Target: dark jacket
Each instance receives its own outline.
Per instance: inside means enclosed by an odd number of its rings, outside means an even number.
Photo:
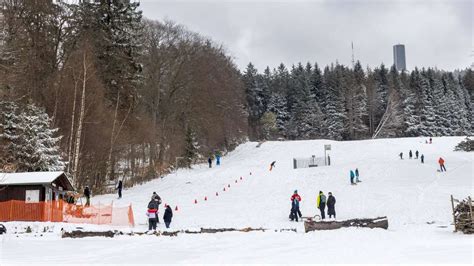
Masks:
[[[173,215],[172,210],[170,206],[167,206],[167,207],[164,214],[163,219],[166,222],[171,222]]]
[[[327,200],[328,214],[328,215],[333,214],[335,214],[335,208],[336,200],[334,196],[330,195]]]
[[[147,208],[150,209],[154,209],[158,210],[159,206],[158,201],[154,200],[151,200],[149,203]]]
[[[152,200],[156,199],[158,203],[159,206],[162,202],[161,197],[157,194],[153,194],[152,196]]]
[[[123,183],[121,179],[118,183],[117,188],[117,189],[121,190],[123,186]]]
[[[91,193],[90,194],[90,190],[87,186],[84,190],[84,196],[88,198],[90,197]]]

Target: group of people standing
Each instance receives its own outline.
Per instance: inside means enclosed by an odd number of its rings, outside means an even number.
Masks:
[[[325,219],[325,210],[327,205],[327,213],[329,218],[336,217],[335,206],[336,202],[335,198],[330,191],[327,198],[321,190],[317,197],[317,207],[320,211],[321,215],[321,219]],[[291,209],[289,217],[291,221],[295,221],[298,222],[298,218],[303,218],[299,206],[299,202],[301,201],[301,197],[296,189],[290,199],[291,201]]]
[[[413,154],[412,150],[409,150],[409,159],[413,159]],[[417,149],[415,152],[415,159],[418,159],[419,157],[419,152]],[[421,163],[424,163],[424,156],[422,153],[420,157]],[[403,152],[400,152],[399,156],[401,160],[402,158],[403,160]]]
[[[151,200],[148,204],[146,214],[148,218],[149,230],[156,230],[157,224],[159,221],[158,212],[159,214],[159,206],[162,202],[161,197],[155,192],[154,191]],[[165,205],[165,212],[163,218],[166,228],[169,228],[173,215],[172,209],[169,205]]]

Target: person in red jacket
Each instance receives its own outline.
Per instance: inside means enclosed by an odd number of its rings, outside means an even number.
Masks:
[[[302,216],[301,212],[299,208],[299,203],[301,200],[301,199],[300,195],[299,195],[297,190],[295,190],[293,195],[292,195],[290,199],[292,203],[292,210],[297,213],[294,213],[295,217],[297,215],[301,218]],[[295,209],[293,205],[297,206],[296,207]],[[297,217],[294,218],[296,218],[296,221],[298,221]],[[297,201],[294,203],[292,202]],[[293,211],[292,212],[293,214]]]
[[[441,172],[443,172],[443,170],[446,171],[446,169],[444,165],[444,161],[445,162],[443,158],[441,156],[438,161],[438,164],[439,162]]]

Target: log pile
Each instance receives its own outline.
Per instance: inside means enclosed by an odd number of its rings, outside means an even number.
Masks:
[[[461,201],[455,199],[451,195],[451,200],[453,208],[453,215],[455,230],[455,232],[460,231],[466,234],[474,234],[473,202],[470,197]],[[454,202],[458,204],[454,207]]]
[[[345,227],[358,227],[377,228],[388,229],[388,221],[387,217],[379,217],[371,219],[369,218],[359,219],[355,219],[340,221],[318,221],[308,220],[304,222],[305,232],[308,232],[318,230],[330,230],[339,229]]]
[[[97,232],[91,231],[87,231],[76,230],[69,232],[63,231],[62,234],[62,238],[75,238],[94,237],[98,237],[96,236],[103,237],[108,237],[113,238],[115,234],[114,232],[110,231],[101,231]]]

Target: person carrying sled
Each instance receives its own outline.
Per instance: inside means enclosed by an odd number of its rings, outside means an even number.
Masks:
[[[416,156],[415,159],[418,159],[419,155],[418,149],[417,151],[416,149],[415,156]]]
[[[168,205],[166,205],[165,213],[164,214],[163,219],[165,223],[166,228],[169,228],[173,215],[173,213],[171,207]]]
[[[273,171],[271,170],[275,167],[276,161],[273,161],[270,166],[270,169],[268,170]]]
[[[212,159],[210,156],[208,159],[209,168],[212,168]]]
[[[149,220],[149,230],[156,230],[157,223],[158,219],[158,210],[159,206],[157,198],[153,199],[148,203],[147,209],[148,208],[147,212],[147,216]]]
[[[91,192],[90,188],[87,186],[86,186],[83,193],[86,199],[86,203],[85,206],[88,207],[90,206],[90,202]]]
[[[439,162],[441,172],[442,172],[444,171],[442,170],[447,171],[444,164],[445,162],[443,158],[441,156],[438,161],[438,164]]]
[[[122,180],[119,180],[117,185],[116,190],[118,190],[118,198],[120,199],[122,198],[122,194],[123,182]]]
[[[328,210],[327,212],[330,219],[332,215],[334,218],[336,218],[336,214],[335,209],[336,200],[334,196],[333,196],[331,192],[328,193],[327,204]]]
[[[362,182],[359,180],[359,172],[358,168],[356,168],[355,173],[356,180],[354,181],[358,182]]]
[[[413,153],[412,155],[412,150],[410,150],[409,153],[409,159],[412,159]]]
[[[350,170],[350,181],[352,185],[356,185],[355,181],[354,183],[355,174],[353,170]]]
[[[320,191],[318,196],[317,199],[317,207],[320,211],[321,215],[321,219],[325,220],[325,211],[326,201],[326,197],[322,191]]]

